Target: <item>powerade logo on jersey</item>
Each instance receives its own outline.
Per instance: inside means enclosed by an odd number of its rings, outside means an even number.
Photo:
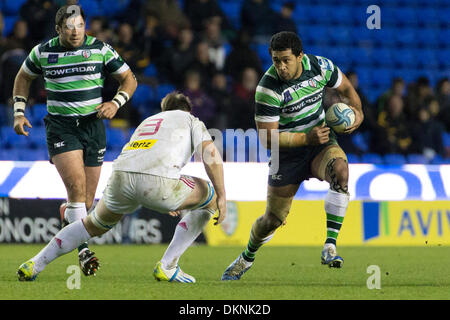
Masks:
[[[58,61],[58,54],[49,54],[47,59],[47,63],[50,64],[57,63]]]
[[[308,83],[310,87],[316,88],[317,86],[317,81],[315,79],[312,79],[308,80]]]
[[[288,103],[289,101],[293,100],[293,98],[290,93],[289,91],[285,91],[283,95],[284,95],[284,103]]]
[[[318,93],[309,98],[303,100],[291,106],[284,108],[281,109],[281,112],[285,113],[294,112],[301,110],[304,107],[312,104],[315,103],[322,98],[322,91]]]
[[[63,69],[58,69],[46,70],[45,72],[45,76],[49,76],[49,75],[53,76],[69,74],[74,73],[90,72],[94,72],[96,67],[97,66],[82,66],[78,67],[75,67]]]

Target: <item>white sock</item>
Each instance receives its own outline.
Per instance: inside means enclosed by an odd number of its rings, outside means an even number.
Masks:
[[[87,213],[86,206],[84,202],[68,202],[67,205],[64,215],[66,220],[70,223],[74,222],[75,221],[80,220],[86,217]]]
[[[200,234],[214,213],[212,209],[205,208],[203,209],[196,209],[185,215],[178,224],[171,242],[168,247],[161,260],[164,269],[170,269],[176,267],[181,256]]]
[[[44,248],[34,257],[29,260],[35,261],[35,267],[37,272],[41,272],[47,265],[58,257],[71,251],[78,247],[82,243],[88,241],[91,237],[88,233],[82,221],[78,220],[70,224],[64,228],[60,230]]]

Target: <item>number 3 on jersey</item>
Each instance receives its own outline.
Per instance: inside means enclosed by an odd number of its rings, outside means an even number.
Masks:
[[[162,122],[165,119],[153,119],[146,123],[140,131],[141,131],[138,136],[146,136],[153,135],[157,133],[160,127]]]

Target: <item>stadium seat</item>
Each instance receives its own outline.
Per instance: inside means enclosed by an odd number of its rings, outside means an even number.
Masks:
[[[49,158],[47,149],[43,148],[40,148],[36,149],[17,149],[18,159],[21,161],[37,161],[48,160]]]
[[[384,163],[382,156],[378,154],[374,153],[366,153],[361,156],[361,162],[363,163],[367,163],[379,165],[385,164]]]
[[[10,35],[14,28],[14,25],[19,18],[19,16],[4,16],[3,19],[4,23],[3,36],[6,37]]]
[[[410,154],[406,156],[407,162],[410,164],[428,164],[429,162],[429,161],[424,155],[420,154]]]
[[[93,0],[79,0],[78,3],[83,9],[86,15],[87,16],[92,17],[105,15],[104,14],[102,6],[99,1]],[[111,1],[108,1],[108,7],[110,2]]]
[[[384,163],[388,165],[403,165],[407,163],[405,156],[401,154],[387,154],[383,156],[384,160]]]
[[[156,100],[158,103],[169,93],[176,90],[176,87],[173,85],[169,83],[164,83],[166,84],[161,84],[156,87]]]
[[[125,133],[122,129],[116,128],[108,128],[106,133],[107,141],[107,147],[110,148],[122,148],[128,141],[127,133]]]
[[[46,148],[47,145],[46,140],[46,131],[44,126],[33,126],[33,128],[29,129],[29,133],[30,133],[28,137],[29,141],[29,146],[32,148]]]
[[[2,149],[4,148],[0,149],[0,160],[3,161],[20,161],[19,157],[19,153],[18,149]]]
[[[29,144],[30,144],[30,140],[28,137],[21,135],[17,135],[14,130],[11,126],[2,126],[0,130],[1,132],[0,137],[1,135],[1,143],[2,141],[1,147],[6,148],[19,148],[23,149],[24,148],[28,148]]]
[[[395,32],[395,37],[397,44],[408,47],[409,46],[416,40],[416,28],[408,27],[406,28],[398,28],[396,34]]]
[[[131,103],[136,106],[143,104],[149,103],[154,97],[154,92],[153,88],[149,85],[145,84],[139,84],[137,87],[135,92],[131,100]]]
[[[355,154],[349,153],[347,154],[346,154],[348,161],[348,163],[360,163],[361,161],[359,156]]]
[[[30,119],[33,126],[41,126],[45,125],[43,120],[44,118],[48,113],[46,104],[34,104],[30,109]]]
[[[7,16],[9,16],[18,15],[20,11],[20,8],[28,1],[26,0],[9,0],[5,1],[2,1],[2,13]]]
[[[156,77],[158,72],[156,66],[153,64],[149,64],[144,70],[143,72],[144,76],[149,77]]]
[[[439,155],[435,155],[435,157],[431,160],[430,164],[436,165],[449,164],[450,164],[450,157],[448,158],[443,158],[443,157]]]
[[[352,29],[346,26],[336,26],[331,29],[328,33],[330,38],[334,41],[339,45],[348,45],[353,43],[353,37],[351,33]]]
[[[107,148],[107,149],[105,153],[104,161],[113,161],[118,157],[121,152],[122,149],[120,148],[115,147],[113,148]]]

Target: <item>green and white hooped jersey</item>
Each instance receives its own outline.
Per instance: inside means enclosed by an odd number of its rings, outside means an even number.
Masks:
[[[90,36],[86,36],[84,44],[80,47],[73,50],[68,49],[60,45],[58,36],[34,47],[22,65],[22,69],[31,76],[43,75],[47,94],[47,110],[49,114],[65,116],[86,116],[96,112],[95,108],[102,103],[102,92],[105,76],[105,71],[111,74],[119,74],[128,70],[128,66],[111,46]]]
[[[326,58],[309,54],[304,54],[302,61],[303,72],[298,79],[287,81],[280,79],[273,65],[268,69],[260,81],[257,87],[255,97],[255,120],[259,122],[279,122],[279,131],[300,132],[308,133],[315,126],[322,124],[325,118],[325,113],[322,104],[323,91],[325,86],[333,88],[337,88],[341,84],[342,78],[342,74],[339,68]]]

